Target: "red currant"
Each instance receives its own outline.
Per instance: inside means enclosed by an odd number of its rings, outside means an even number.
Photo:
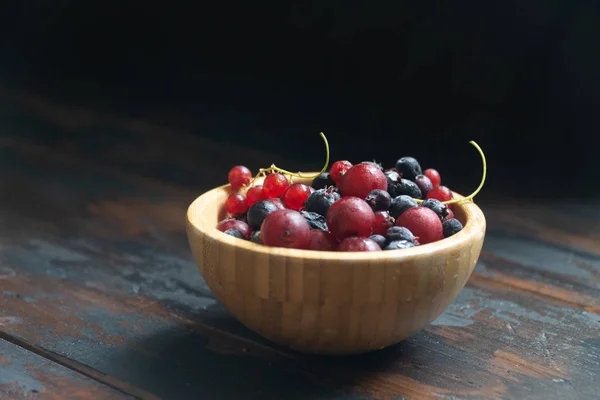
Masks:
[[[381,251],[380,246],[376,242],[371,239],[363,237],[347,237],[342,241],[338,247],[338,251],[353,252],[362,252]]]
[[[231,194],[227,199],[225,203],[225,210],[231,215],[235,217],[244,214],[248,209],[248,203],[246,199],[243,195],[239,194]]]
[[[249,184],[252,179],[252,175],[250,170],[244,166],[239,165],[233,167],[229,172],[228,176],[228,180],[233,190],[238,190],[245,185]]]
[[[318,229],[312,229],[309,234],[310,238],[309,243],[307,248],[311,250],[328,251],[335,251],[337,247],[337,242],[333,236],[329,232]]]
[[[373,164],[367,163],[360,163],[349,169],[342,177],[338,185],[343,196],[350,196],[364,199],[368,196],[370,192],[376,189],[387,191],[387,179],[383,172]]]
[[[441,177],[438,171],[434,169],[426,169],[423,174],[424,175],[430,179],[433,189],[441,184]]]
[[[224,232],[230,229],[234,229],[240,231],[244,236],[247,240],[249,238],[252,232],[250,226],[246,223],[242,221],[233,218],[229,218],[223,220],[218,223],[216,228],[220,231]]]
[[[429,199],[436,199],[442,202],[448,201],[452,200],[453,196],[452,192],[445,186],[441,185],[434,188],[427,194],[426,198]]]
[[[300,183],[296,183],[289,186],[283,197],[283,202],[287,208],[295,210],[299,210],[303,208],[304,204],[312,192],[310,187],[306,185]]]
[[[360,236],[367,237],[372,234],[375,218],[374,213],[369,205],[362,199],[355,197],[343,197],[331,205],[327,211],[326,220],[327,225],[330,231],[336,239],[340,240],[350,236]]]
[[[261,226],[261,236],[264,244],[268,246],[304,249],[308,247],[310,240],[310,228],[308,223],[301,213],[297,211],[288,209],[273,211],[265,218]]]
[[[333,181],[338,185],[339,185],[342,176],[353,166],[350,162],[346,160],[338,161],[333,163],[330,169],[330,176]]]
[[[257,185],[248,189],[246,196],[248,202],[248,206],[252,206],[254,204],[267,199],[267,197],[263,190],[263,186],[261,185]]]
[[[388,229],[394,225],[394,220],[387,211],[375,211],[375,221],[373,227],[373,234],[376,234],[380,235],[385,236]]]
[[[290,184],[287,178],[283,174],[277,173],[270,173],[265,179],[263,183],[263,190],[268,198],[274,198],[279,197],[285,193],[288,188]]]
[[[425,244],[434,242],[443,239],[443,232],[442,223],[438,215],[432,210],[426,207],[421,206],[409,209],[408,209],[399,216],[396,222],[396,226],[405,227],[417,237],[420,244]]]

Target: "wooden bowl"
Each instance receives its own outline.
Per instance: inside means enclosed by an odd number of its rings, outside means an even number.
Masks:
[[[267,247],[227,235],[216,229],[217,222],[225,216],[224,203],[231,192],[230,185],[225,185],[211,190],[198,197],[189,207],[187,215],[187,235],[193,255],[202,275],[216,297],[236,318],[253,331],[276,343],[301,352],[317,354],[357,354],[383,348],[401,341],[422,329],[439,316],[461,291],[473,270],[481,251],[486,229],[485,217],[479,207],[471,202],[453,205],[454,215],[464,224],[464,229],[454,236],[437,242],[401,250],[375,252],[325,252]]]

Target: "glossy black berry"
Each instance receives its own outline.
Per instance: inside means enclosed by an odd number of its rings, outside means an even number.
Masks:
[[[263,244],[263,243],[260,230],[258,231],[253,231],[250,237],[250,241],[259,244]]]
[[[392,199],[388,192],[384,190],[380,189],[375,189],[368,194],[365,200],[374,211],[387,211],[391,204]]]
[[[341,198],[339,193],[331,189],[319,189],[312,193],[311,193],[305,203],[305,210],[311,212],[317,213],[325,217],[329,208],[333,203]]]
[[[422,197],[422,194],[418,186],[413,181],[406,179],[402,178],[399,185],[397,186],[395,195],[398,196],[403,195],[407,195],[413,198],[417,198],[418,199]]]
[[[415,243],[415,237],[411,231],[404,227],[394,226],[390,228],[386,231],[385,238],[387,243],[394,241],[399,241],[403,240]]]
[[[224,232],[224,233],[228,235],[236,237],[241,239],[245,239],[244,235],[238,230],[236,229],[229,229]]]
[[[381,235],[375,234],[376,235],[372,235],[368,238],[376,242],[379,246],[379,247],[383,249],[385,247],[386,243],[387,242],[385,237]]]
[[[411,208],[417,207],[417,203],[411,196],[401,195],[402,196],[395,197],[392,201],[389,211],[391,216],[396,219],[405,211]]]
[[[417,175],[414,180],[415,183],[419,188],[421,192],[422,196],[422,198],[425,198],[426,194],[433,188],[431,180],[426,176],[424,175]]]
[[[313,179],[311,186],[316,190],[325,188],[331,186],[335,186],[335,183],[331,177],[329,172],[323,172]]]
[[[448,215],[448,207],[440,201],[436,199],[425,199],[421,204],[421,206],[428,208],[435,212],[442,221],[445,220]]]
[[[403,240],[399,240],[397,241],[393,241],[388,243],[383,249],[384,250],[391,250],[404,249],[408,248],[415,247],[415,244],[409,241]]]
[[[387,187],[388,192],[392,198],[396,197],[398,196],[394,194],[397,192],[397,188],[400,184],[401,177],[400,176],[396,171],[390,171],[392,170],[384,172],[385,177],[386,175],[388,189]]]
[[[254,204],[248,209],[247,214],[247,219],[248,223],[253,230],[259,230],[264,219],[271,213],[277,210],[278,208],[275,204],[268,200],[264,200]]]
[[[311,229],[317,229],[325,231],[329,230],[328,229],[325,217],[317,213],[303,210],[302,209],[301,213],[304,217],[308,223]]]
[[[443,231],[443,235],[446,239],[447,238],[459,232],[463,229],[463,225],[457,219],[453,218],[445,221],[442,223]]]
[[[396,167],[397,172],[401,174],[402,178],[408,179],[413,181],[417,175],[422,175],[422,169],[420,165],[416,159],[412,157],[403,157],[397,160]]]

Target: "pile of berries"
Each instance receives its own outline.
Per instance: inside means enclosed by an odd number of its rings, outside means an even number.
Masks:
[[[275,167],[260,171],[257,176],[266,176],[262,184],[256,184],[250,170],[243,166],[235,166],[229,171],[228,180],[234,193],[224,202],[228,217],[218,223],[217,229],[229,235],[268,246],[325,251],[375,251],[403,249],[438,241],[456,234],[463,229],[461,222],[455,218],[451,207],[453,195],[449,188],[441,184],[440,174],[434,169],[423,169],[414,157],[403,157],[397,160],[395,167],[386,170],[378,163],[369,161],[353,164],[345,160],[335,161],[328,170],[313,177],[311,185],[291,182],[293,176],[304,177]]]

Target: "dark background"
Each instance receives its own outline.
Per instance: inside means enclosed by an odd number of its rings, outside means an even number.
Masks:
[[[393,161],[404,154],[420,158],[424,167],[437,167],[457,189],[466,190],[476,187],[480,174],[479,158],[467,141],[474,139],[485,149],[490,165],[488,188],[513,195],[582,196],[595,192],[598,178],[598,98],[600,94],[600,7],[597,1],[549,0],[488,2],[396,1],[217,2],[200,3],[117,1],[18,1],[3,3],[1,14],[2,48],[1,83],[11,90],[31,91],[63,103],[93,108],[121,115],[144,118],[194,134],[275,151],[320,167],[324,155],[318,133],[323,130],[331,141],[333,159]]]

